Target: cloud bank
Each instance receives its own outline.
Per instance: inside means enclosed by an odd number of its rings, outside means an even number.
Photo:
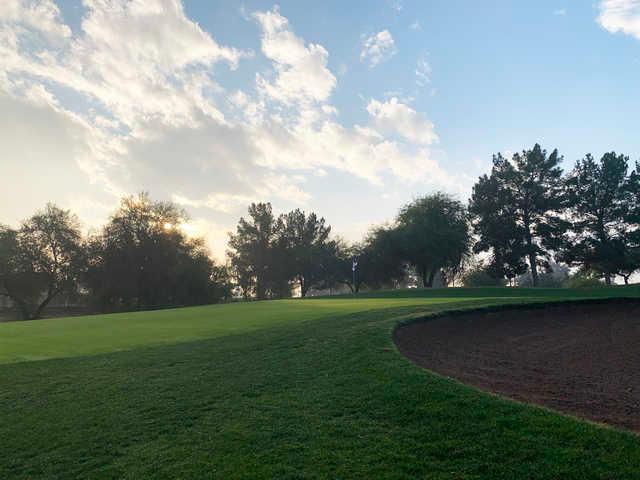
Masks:
[[[306,187],[309,177],[338,171],[373,185],[383,185],[386,178],[408,183],[450,184],[451,179],[432,157],[430,146],[437,141],[434,125],[422,114],[396,98],[385,101],[370,98],[362,108],[367,120],[361,124],[344,124],[331,98],[338,81],[328,66],[330,55],[324,46],[302,39],[278,8],[251,13],[260,41],[259,53],[222,44],[188,17],[180,0],[84,0],[81,26],[73,31],[52,0],[5,0],[0,6],[0,119],[0,155],[29,163],[2,162],[0,174],[30,176],[23,181],[34,188],[33,205],[25,204],[25,216],[55,192],[68,191],[67,202],[76,201],[84,218],[104,216],[119,195],[148,189],[155,197],[172,199],[196,213],[194,223],[230,224],[250,201],[277,200],[288,206],[306,206],[314,199]],[[363,60],[373,67],[396,53],[392,36],[385,30],[364,41]],[[255,82],[249,89],[226,89],[218,81],[218,71],[232,72],[255,68]],[[50,190],[35,188],[44,170],[57,180]],[[258,55],[268,60],[268,69],[256,69]]]

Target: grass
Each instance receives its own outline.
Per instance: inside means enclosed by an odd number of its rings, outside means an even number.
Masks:
[[[356,300],[347,297],[240,304],[89,317],[48,320],[0,325],[0,424],[0,478],[435,478],[564,478],[640,478],[640,440],[637,436],[488,395],[413,366],[396,352],[389,334],[399,320],[443,310],[510,303],[616,296],[640,296],[639,287],[588,290],[488,289],[388,292]]]

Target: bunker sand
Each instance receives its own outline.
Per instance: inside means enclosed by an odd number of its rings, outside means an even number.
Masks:
[[[640,301],[619,300],[605,303],[547,305],[538,308],[466,313],[443,316],[402,326],[395,331],[394,340],[401,353],[420,366],[470,385],[520,401],[544,406],[582,418],[640,432]]]

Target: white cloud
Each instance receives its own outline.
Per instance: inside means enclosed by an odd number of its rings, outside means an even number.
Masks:
[[[192,123],[192,111],[198,108],[207,92],[214,91],[218,87],[211,79],[193,68],[207,68],[218,62],[225,62],[235,69],[240,58],[249,54],[233,48],[222,47],[198,26],[185,16],[181,3],[177,0],[86,0],[81,35],[75,36],[62,46],[44,45],[42,49],[32,51],[18,43],[0,42],[0,53],[4,50],[9,61],[4,63],[4,68],[12,73],[53,82],[87,96],[109,111],[125,126],[134,129],[150,117],[174,124]],[[50,21],[41,28],[70,31],[65,25],[53,23],[60,17],[49,15]],[[2,29],[6,35],[26,36],[25,32],[7,27]],[[23,18],[29,15],[29,9],[22,4],[18,14],[13,13],[12,17]],[[214,109],[210,109],[209,114],[219,115]]]
[[[599,6],[600,13],[597,20],[600,25],[608,31],[612,33],[622,32],[640,39],[640,0],[602,0]]]
[[[15,224],[49,201],[54,200],[67,208],[74,206],[73,197],[89,196],[103,200],[106,195],[95,189],[87,180],[87,175],[76,159],[88,158],[92,151],[92,136],[85,123],[75,116],[64,111],[43,87],[31,87],[22,98],[16,98],[0,91],[0,177],[4,180],[0,193],[0,223]],[[104,218],[101,212],[78,211],[88,204],[83,202],[75,209],[79,214],[86,213],[85,220],[91,224],[90,216]]]
[[[427,57],[423,57],[418,59],[415,72],[416,78],[416,82],[419,87],[423,87],[431,82],[431,75],[432,71],[431,67],[426,58]]]
[[[439,165],[429,148],[437,139],[433,125],[425,116],[395,98],[368,102],[369,119],[361,125],[343,125],[337,107],[330,102],[337,80],[328,67],[329,54],[324,47],[297,36],[279,9],[251,14],[261,30],[261,52],[269,62],[269,71],[258,71],[254,88],[226,90],[216,82],[216,68],[244,68],[251,53],[217,43],[213,36],[187,17],[179,0],[85,0],[81,29],[70,30],[52,0],[0,2],[0,156],[11,160],[0,162],[0,176],[20,179],[0,192],[0,219],[13,221],[15,215],[25,216],[50,199],[79,211],[91,223],[90,215],[102,216],[118,195],[144,190],[159,198],[171,199],[200,214],[196,222],[213,224],[216,232],[225,231],[250,201],[275,201],[282,209],[297,205],[313,205],[314,197],[307,191],[311,182],[329,181],[336,170],[360,178],[363,184],[383,185],[390,180],[416,184],[451,185],[453,181]],[[366,60],[380,62],[388,50],[371,48]],[[20,209],[7,207],[18,197],[28,197]],[[220,244],[221,234],[206,234]],[[55,41],[39,41],[52,35]]]
[[[227,213],[232,211],[239,207],[244,206],[253,202],[257,199],[248,195],[225,193],[212,193],[207,195],[205,199],[194,199],[178,194],[173,194],[171,198],[173,202],[184,207],[207,208],[213,210]]]
[[[270,11],[264,12],[256,12],[254,15],[262,29],[261,47],[265,56],[273,62],[276,78],[271,82],[258,73],[257,80],[259,89],[269,97],[287,104],[298,102],[319,102],[327,100],[336,84],[336,78],[327,67],[328,51],[321,45],[311,43],[305,46],[304,41],[293,33],[290,29],[288,20],[280,14],[278,7]]]
[[[417,31],[421,30],[421,25],[419,21],[417,20],[416,20],[408,27],[412,30]]]
[[[55,3],[51,0],[3,0],[0,4],[0,22],[11,22],[44,34],[49,41],[55,41],[64,38],[68,38],[71,34],[71,30],[62,22],[59,9]]]
[[[364,39],[362,43],[362,48],[360,56],[360,60],[369,64],[369,67],[372,68],[381,63],[388,60],[395,55],[397,51],[394,40],[391,34],[388,30],[383,30],[375,34]]]
[[[376,125],[382,132],[391,132],[396,133],[405,139],[411,142],[422,145],[429,145],[439,141],[435,131],[433,123],[424,116],[407,105],[402,103],[395,97],[385,102],[375,100],[371,100],[366,109],[373,118]]]
[[[221,192],[213,193],[208,194],[205,199],[193,199],[183,195],[174,193],[171,197],[173,201],[179,205],[198,208],[205,208],[216,211],[227,213],[232,212],[253,202],[265,202],[275,198],[280,198],[289,200],[297,204],[302,205],[306,204],[310,198],[310,195],[299,187],[299,183],[305,182],[304,177],[296,176],[269,174],[264,177],[262,182],[257,186],[254,194],[237,194]]]
[[[567,14],[567,10],[564,8],[560,8],[562,9],[558,9],[553,12],[553,15],[558,16],[564,16]]]

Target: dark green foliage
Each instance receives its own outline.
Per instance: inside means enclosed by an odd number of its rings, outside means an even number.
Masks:
[[[610,151],[597,161],[590,155],[578,161],[566,180],[567,212],[571,220],[571,228],[564,241],[563,259],[570,264],[579,266],[584,270],[593,271],[605,278],[606,284],[611,284],[614,276],[618,274],[628,275],[639,267],[637,256],[635,235],[638,225],[636,218],[639,200],[638,176],[636,172],[628,173],[628,157]]]
[[[604,287],[604,283],[599,279],[588,273],[579,271],[572,275],[571,275],[564,281],[562,286],[566,288],[576,289],[579,288],[589,288]]]
[[[17,231],[0,226],[0,294],[9,297],[16,305],[23,319],[38,319],[46,307],[55,297],[66,291],[74,291],[85,264],[85,257],[81,242],[81,234],[77,218],[68,211],[59,208],[49,203],[44,210],[38,212],[24,222]]]
[[[327,244],[331,227],[325,224],[324,218],[318,218],[314,212],[307,215],[302,211],[297,209],[279,217],[278,221],[279,229],[279,240],[276,244],[276,248],[280,251],[279,257],[281,262],[286,265],[284,282],[294,278],[300,289],[301,296],[305,297],[309,288],[319,284],[325,276],[324,267],[330,254],[330,250]]]
[[[365,284],[369,289],[394,288],[406,276],[401,240],[397,228],[378,227],[370,230],[363,244],[356,252],[358,258],[357,281],[360,285]]]
[[[101,309],[106,310],[153,308],[175,305],[187,305],[213,303],[220,300],[216,295],[217,286],[212,277],[214,266],[201,240],[188,240],[178,227],[186,220],[185,213],[169,202],[153,202],[145,193],[135,197],[124,198],[119,209],[111,218],[100,234],[92,238],[89,243],[89,266],[86,276],[86,283]]]
[[[317,286],[322,289],[334,290],[346,286],[354,293],[352,265],[353,256],[358,254],[358,246],[349,246],[342,238],[335,238],[326,242],[324,253],[321,265],[322,270],[321,277],[322,279]],[[360,284],[359,280],[356,284],[356,291]]]
[[[276,273],[273,269],[274,262],[273,255],[273,246],[277,237],[277,222],[273,214],[270,203],[253,203],[248,207],[249,218],[240,218],[235,234],[231,234],[229,239],[230,255],[231,261],[240,286],[247,298],[253,291],[258,299],[267,298],[267,293],[273,285]]]
[[[324,218],[320,218],[313,212],[308,215],[298,209],[275,218],[270,203],[260,203],[249,206],[249,219],[240,218],[236,233],[230,236],[229,245],[231,249],[229,255],[239,284],[247,297],[254,293],[258,299],[271,298],[285,298],[291,296],[291,285],[299,286],[301,296],[305,296],[310,288],[338,281],[339,274],[327,270],[331,268],[340,268],[336,260],[330,257],[337,253],[335,244],[330,244],[329,235],[331,227],[325,224]]]
[[[396,220],[396,226],[393,234],[395,239],[400,257],[413,266],[422,280],[423,287],[432,287],[435,275],[445,268],[451,268],[460,264],[469,252],[471,242],[466,210],[460,202],[443,193],[437,193],[416,200],[402,208]]]
[[[328,243],[329,251],[325,270],[325,275],[328,281],[322,285],[328,286],[346,285],[352,293],[359,293],[363,287],[368,289],[395,288],[405,276],[405,269],[403,261],[400,255],[396,232],[393,228],[381,227],[371,229],[362,243],[349,246],[342,240],[332,241]],[[354,257],[358,263],[354,276],[353,265]]]
[[[547,271],[543,272],[538,275],[538,287],[555,288],[563,287],[569,278],[570,277],[569,268],[565,265],[563,265],[553,262],[548,267]],[[516,278],[516,284],[520,287],[532,287],[532,281],[530,275],[524,274]]]
[[[230,270],[225,265],[213,265],[211,272],[211,280],[213,287],[213,298],[223,302],[226,302],[232,299],[234,285]]]
[[[527,266],[524,261],[527,251],[524,228],[518,224],[515,203],[511,197],[510,191],[502,186],[497,174],[483,175],[474,186],[469,208],[473,220],[472,225],[478,239],[474,245],[473,252],[478,253],[487,251],[491,253],[487,268],[482,272],[496,279],[507,279],[511,282],[515,277],[527,271]]]
[[[522,258],[528,260],[533,285],[538,285],[538,268],[547,266],[551,251],[556,248],[565,223],[557,215],[563,204],[561,158],[556,149],[549,154],[537,144],[530,150],[525,150],[506,160],[501,154],[494,155],[491,175],[481,177],[475,186],[470,204],[470,210],[474,217],[475,232],[480,236],[480,241],[476,246],[476,251],[491,251],[493,256],[492,263],[495,275],[501,274],[510,279],[523,272]]]
[[[464,287],[480,287],[501,286],[505,286],[506,282],[503,276],[496,276],[493,271],[489,271],[484,265],[478,265],[465,272],[462,280]]]

